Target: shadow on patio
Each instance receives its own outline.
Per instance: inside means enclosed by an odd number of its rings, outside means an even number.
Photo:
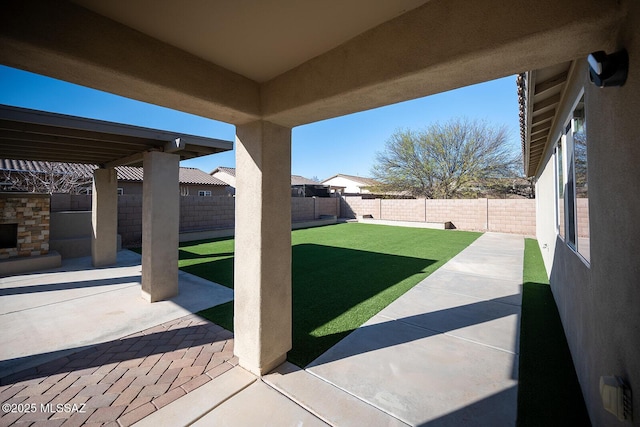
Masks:
[[[33,274],[0,278],[0,294],[2,310],[0,320],[5,345],[0,348],[0,378],[71,353],[85,347],[114,340],[196,312],[205,308],[232,300],[233,292],[227,288],[183,272],[179,273],[180,294],[170,300],[149,304],[141,298],[140,255],[125,250],[118,253],[118,262],[115,267],[92,269],[90,257],[67,260],[60,269]]]
[[[0,416],[0,425],[10,425],[15,422],[54,420],[61,422],[67,420],[73,424],[118,422],[123,426],[129,425],[206,383],[234,367],[238,363],[233,355],[233,338],[231,333],[195,315],[189,315],[123,338],[80,349],[71,349],[74,353],[0,379],[0,401],[5,405],[15,405],[16,411],[4,411]],[[71,409],[60,411],[53,409],[66,404]],[[47,356],[55,357],[63,352],[53,352]],[[28,407],[35,410],[20,410]]]

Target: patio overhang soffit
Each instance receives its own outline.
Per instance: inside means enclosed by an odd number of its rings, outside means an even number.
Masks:
[[[74,163],[96,164],[106,168],[124,165],[141,166],[144,152],[153,151],[168,152],[178,154],[182,160],[231,150],[234,142],[222,140],[109,122],[15,107],[0,105],[0,152],[4,158],[23,160],[56,161]]]
[[[567,82],[575,62],[569,61],[552,66],[520,74],[517,79],[519,104],[520,126],[525,175],[528,177],[535,176],[541,164],[545,152],[551,141],[551,132],[558,119],[558,111],[564,97]]]
[[[56,78],[133,99],[237,125],[263,121],[290,128],[437,93],[583,57],[596,50],[611,50],[621,23],[625,18],[625,6],[616,0],[518,0],[506,3],[499,0],[466,1],[462,0],[362,0],[311,2],[292,0],[265,1],[191,2],[142,0],[132,1],[75,0],[71,1],[7,0],[0,3],[0,64]]]

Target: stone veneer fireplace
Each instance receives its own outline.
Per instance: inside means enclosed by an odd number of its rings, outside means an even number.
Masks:
[[[15,257],[25,257],[45,255],[49,252],[50,197],[48,194],[15,193],[0,193],[0,260]]]

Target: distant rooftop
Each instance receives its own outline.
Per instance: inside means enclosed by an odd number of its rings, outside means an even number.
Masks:
[[[26,160],[0,159],[0,171],[23,172],[33,172],[40,173],[51,170],[53,168],[61,173],[75,173],[87,179],[91,178],[94,170],[98,168],[98,165],[71,163],[38,161]],[[226,186],[227,184],[199,169],[186,167],[180,167],[179,172],[179,181],[182,184]],[[143,182],[143,167],[121,166],[115,167],[118,180],[136,182]]]
[[[291,185],[322,185],[321,183],[298,175],[291,175]]]
[[[217,167],[217,168],[213,170],[210,174],[212,174],[219,171],[220,172],[224,172],[230,175],[235,177],[235,168],[225,167]]]
[[[298,175],[291,175],[291,185],[322,185],[321,183]],[[228,174],[234,177],[236,176],[236,169],[229,167],[218,167],[212,171],[211,174],[218,172],[223,172]]]
[[[349,179],[353,181],[361,184],[365,186],[373,186],[380,185],[380,182],[372,178],[363,177],[344,174],[337,174],[333,176],[324,180],[323,182],[325,182],[331,179],[338,177]]]

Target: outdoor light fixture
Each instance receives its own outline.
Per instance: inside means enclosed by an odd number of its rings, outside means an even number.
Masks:
[[[628,66],[629,60],[626,48],[619,51],[608,55],[603,51],[592,52],[587,59],[589,65],[590,79],[592,83],[599,87],[605,87],[622,86],[626,81],[628,73]]]

